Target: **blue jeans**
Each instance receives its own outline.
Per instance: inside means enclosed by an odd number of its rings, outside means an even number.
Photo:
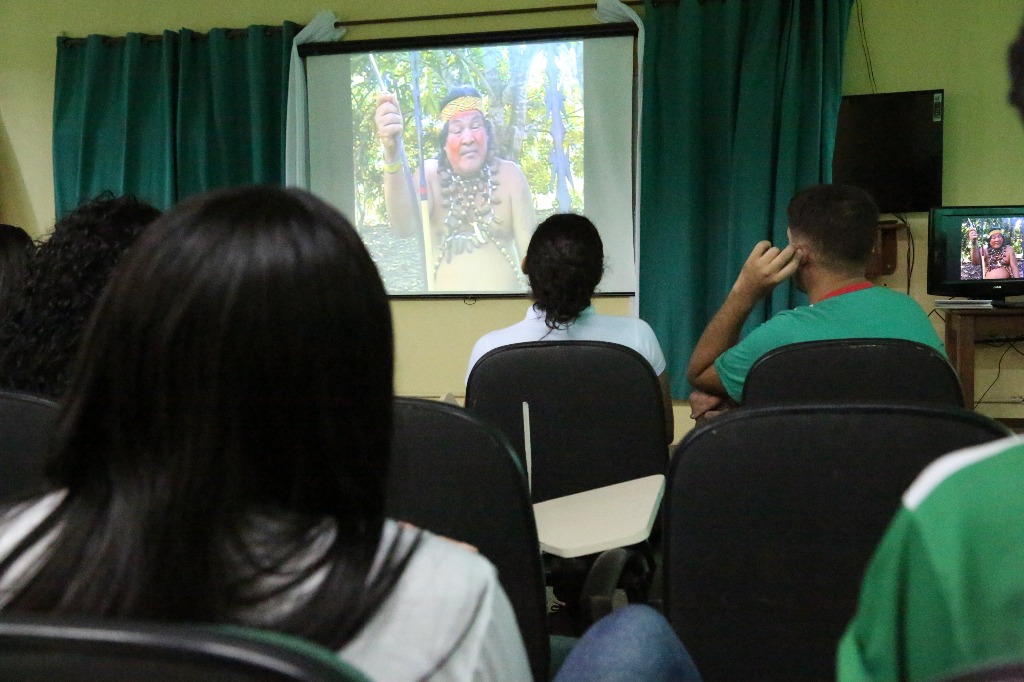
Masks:
[[[651,607],[643,605],[629,605],[618,609],[596,622],[587,630],[569,653],[555,678],[555,682],[610,682],[642,680],[646,682],[700,682],[701,678],[690,656],[664,617]]]

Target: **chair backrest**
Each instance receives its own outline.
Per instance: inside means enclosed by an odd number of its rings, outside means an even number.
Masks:
[[[837,643],[855,610],[863,571],[900,503],[903,492],[927,464],[948,451],[1011,435],[1008,429],[990,419],[961,408],[911,405],[850,404],[751,408],[729,411],[692,430],[678,445],[671,465],[664,507],[665,611],[706,680],[832,679],[834,675],[834,656]]]
[[[307,641],[277,633],[238,627],[191,624],[167,624],[3,614],[0,618],[0,670],[3,678],[23,682],[68,682],[84,680],[146,680],[150,682],[352,682],[369,682],[369,678],[342,660],[333,652]]]
[[[743,388],[742,405],[747,406],[832,402],[904,402],[958,406],[964,407],[963,393],[957,374],[947,359],[934,348],[917,342],[902,339],[862,338],[803,342],[780,347],[759,358],[750,369]]]
[[[56,424],[60,408],[59,404],[51,400],[27,393],[0,389],[0,502],[23,496],[45,486],[45,460]]]
[[[524,403],[528,404],[529,418],[532,500],[539,502],[654,474],[664,474],[668,464],[664,409],[660,384],[648,362],[636,351],[617,344],[593,341],[557,341],[514,344],[497,348],[484,355],[472,369],[467,383],[466,407],[501,428],[522,458],[527,454],[524,433]]]
[[[386,506],[389,517],[405,520],[440,535],[472,544],[496,567],[502,585],[513,606],[536,681],[549,679],[550,645],[547,627],[545,587],[536,527],[523,470],[505,437],[496,429],[458,406],[428,400],[396,397],[391,467]]]
[[[1024,661],[1003,661],[977,666],[965,671],[945,677],[935,682],[1024,682]]]

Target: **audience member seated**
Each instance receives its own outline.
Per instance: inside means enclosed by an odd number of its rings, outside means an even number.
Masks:
[[[5,311],[5,302],[20,285],[25,276],[27,269],[27,262],[35,250],[35,244],[26,232],[18,227],[6,224],[0,224],[0,320],[3,316]]]
[[[693,418],[699,418],[739,402],[748,370],[763,354],[778,347],[796,342],[848,338],[903,338],[929,345],[945,354],[944,347],[922,308],[911,297],[890,289],[872,286],[865,274],[878,223],[878,208],[869,194],[857,188],[843,185],[816,185],[795,194],[788,207],[788,244],[783,249],[763,240],[754,247],[720,310],[713,316],[691,355],[686,376],[695,390],[690,398]],[[752,310],[779,284],[793,275],[796,288],[807,293],[810,304],[778,313],[739,340],[741,329]],[[779,377],[780,381],[793,381],[794,377]]]
[[[587,217],[569,213],[558,213],[549,217],[538,226],[531,239],[522,266],[523,271],[528,277],[534,302],[524,320],[509,327],[487,333],[475,343],[467,370],[467,379],[477,361],[490,350],[510,344],[538,341],[585,340],[611,342],[627,346],[638,352],[649,362],[662,385],[666,415],[666,428],[669,443],[673,437],[673,416],[664,356],[654,332],[645,321],[635,318],[597,314],[591,304],[591,299],[604,273],[603,243],[596,228]]]
[[[29,260],[23,286],[14,293],[9,303],[9,313],[0,325],[0,386],[27,391],[59,399],[65,389],[84,326],[116,263],[136,238],[160,213],[157,209],[130,196],[115,198],[108,193],[82,205],[59,221],[49,237]]]
[[[388,296],[368,254],[351,225],[334,209],[303,191],[265,187],[226,190],[188,200],[156,221],[117,268],[86,332],[68,391],[52,471],[57,492],[24,501],[0,515],[0,608],[9,612],[104,616],[161,621],[231,623],[280,630],[333,648],[376,680],[527,680],[531,674],[512,610],[491,564],[470,549],[383,516],[392,417],[393,345]],[[641,607],[623,613],[582,642],[576,658],[595,666],[593,651],[621,650],[615,665],[657,665],[648,679],[694,679],[692,664],[662,617]],[[565,666],[561,680],[585,679],[581,662]]]
[[[991,663],[1024,660],[1024,571],[1024,496],[1024,443],[1019,436],[949,454],[926,468],[903,497],[903,505],[876,551],[863,581],[858,610],[838,648],[839,682],[905,680],[912,682],[937,679]],[[1011,84],[1009,99],[1024,119],[1024,26],[1009,53]]]
[[[1024,608],[1020,595],[1024,594],[1024,498],[1020,493],[1024,475],[1024,442],[1015,437],[949,454],[926,468],[903,496],[903,505],[877,549],[864,578],[858,609],[838,649],[838,677],[840,681],[933,680],[985,663],[1024,659],[1024,630],[1020,626]]]

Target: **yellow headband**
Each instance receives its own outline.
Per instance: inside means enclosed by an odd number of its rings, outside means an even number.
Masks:
[[[483,112],[483,101],[481,97],[473,96],[463,96],[455,99],[445,105],[440,114],[442,121],[447,122],[457,115],[464,112],[475,110]]]

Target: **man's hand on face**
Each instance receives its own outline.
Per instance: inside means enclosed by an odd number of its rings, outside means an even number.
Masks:
[[[791,243],[781,249],[764,240],[755,245],[743,267],[733,287],[733,293],[752,301],[759,300],[769,294],[777,285],[791,276],[797,271],[800,263],[800,253]]]

